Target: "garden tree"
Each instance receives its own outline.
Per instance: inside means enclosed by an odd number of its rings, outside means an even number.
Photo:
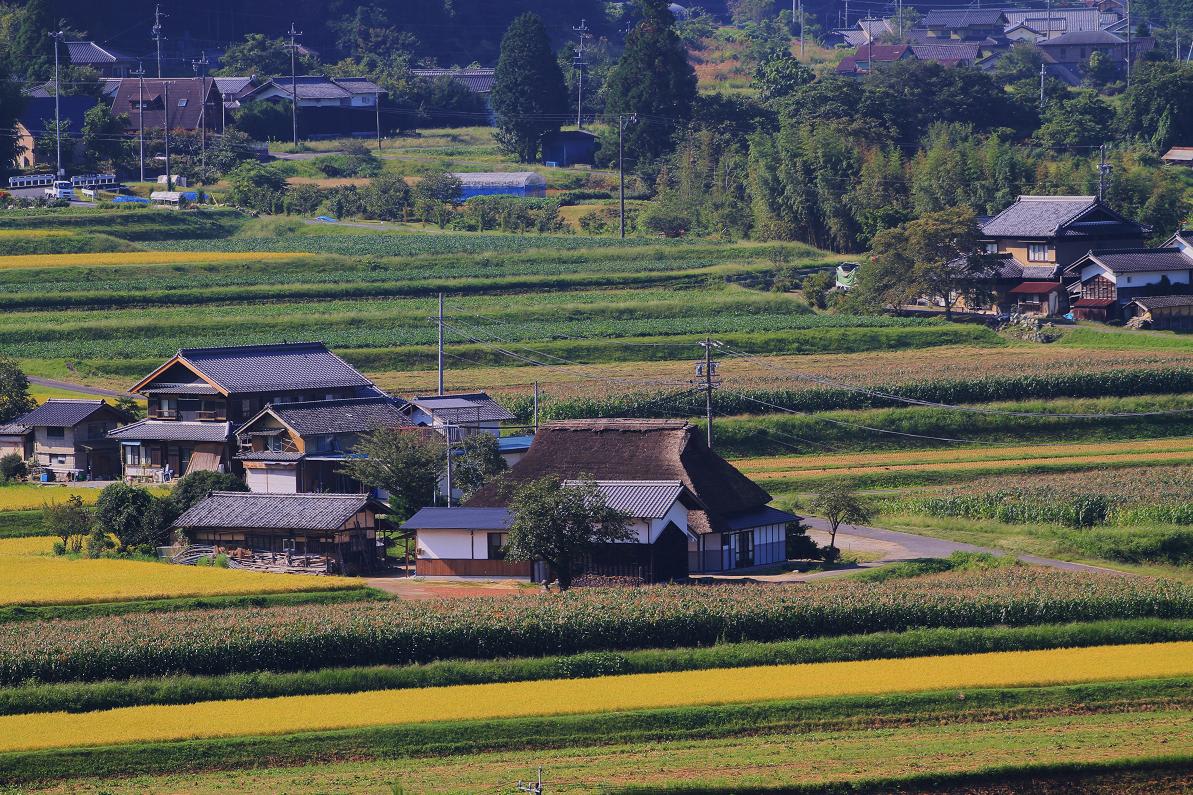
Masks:
[[[1114,109],[1093,91],[1081,91],[1065,101],[1055,101],[1047,103],[1042,114],[1042,124],[1036,133],[1036,139],[1046,146],[1054,148],[1082,148],[1098,146],[1112,139],[1115,116]]]
[[[415,185],[416,206],[424,222],[436,222],[441,229],[446,227],[452,216],[456,207],[461,201],[462,184],[461,179],[450,172],[425,176]]]
[[[1114,59],[1100,51],[1094,51],[1088,60],[1083,70],[1083,80],[1084,84],[1096,89],[1101,89],[1114,82],[1122,76],[1119,60]]]
[[[438,482],[443,471],[446,453],[444,439],[433,431],[425,429],[395,428],[379,428],[361,437],[355,446],[353,456],[343,463],[341,471],[369,488],[383,489],[390,494],[391,519],[396,522],[404,521],[421,508],[431,504],[434,500]]]
[[[1043,60],[1043,51],[1033,43],[1022,42],[1016,44],[999,57],[991,73],[997,83],[1004,88],[1025,81],[1034,81],[1038,94],[1039,77]]]
[[[1173,65],[1169,63],[1141,63],[1132,73],[1131,87],[1123,94],[1118,114],[1118,128],[1125,135],[1136,136],[1152,146],[1155,151],[1163,152],[1172,146],[1193,141],[1193,64]]]
[[[260,213],[272,214],[281,211],[286,184],[286,178],[277,170],[255,162],[250,162],[237,167],[226,176],[230,187],[225,194],[225,200],[231,204],[241,206]]]
[[[811,305],[820,309],[827,309],[828,296],[836,282],[836,275],[835,270],[819,270],[804,276],[800,285],[805,299]]]
[[[740,58],[746,65],[756,67],[770,61],[790,56],[791,37],[790,26],[790,11],[785,11],[777,18],[769,18],[756,23],[747,23],[742,26],[746,41],[746,45]]]
[[[495,138],[503,148],[523,162],[536,161],[543,136],[559,129],[568,112],[568,96],[562,73],[551,49],[551,44],[541,18],[528,11],[514,20],[502,38],[501,55],[497,63],[491,97],[498,128]]]
[[[130,143],[126,134],[128,119],[127,115],[115,115],[107,103],[102,102],[85,112],[82,130],[82,143],[86,168],[99,171],[114,171],[124,166],[126,157],[129,153]]]
[[[754,84],[758,89],[760,98],[764,101],[778,100],[788,97],[800,87],[810,83],[816,78],[811,69],[801,63],[797,59],[788,54],[774,58],[759,65],[754,74]]]
[[[154,525],[160,517],[154,507],[155,497],[147,489],[123,483],[114,483],[107,486],[100,492],[95,509],[96,528],[104,533],[115,536],[121,548],[126,550],[152,544],[157,540],[161,528]]]
[[[325,192],[316,185],[312,184],[288,186],[283,198],[283,211],[289,215],[314,215],[324,201]]]
[[[487,433],[478,433],[466,438],[459,447],[460,453],[454,459],[453,485],[461,490],[463,499],[467,499],[482,487],[507,471],[508,467],[500,452],[500,447],[497,437]]]
[[[245,36],[243,41],[232,44],[228,47],[221,59],[221,68],[211,73],[218,76],[237,76],[254,75],[260,78],[269,78],[291,74],[291,59],[286,40],[282,38],[271,39],[260,33],[250,33]],[[298,74],[308,74],[319,73],[319,64],[316,58],[300,52],[297,61]]]
[[[687,58],[687,53],[674,29],[674,18],[665,0],[641,0],[639,6],[642,18],[628,34],[621,58],[610,73],[606,86],[606,114],[637,114],[637,122],[627,126],[625,133],[626,158],[633,167],[644,168],[670,150],[672,131],[691,117],[697,90],[695,73]]]
[[[870,521],[872,515],[870,509],[847,483],[837,480],[831,480],[814,491],[810,508],[829,523],[830,539],[829,547],[823,549],[823,557],[830,562],[838,557],[839,551],[835,544],[836,535],[841,524],[857,525]]]
[[[44,504],[42,512],[42,521],[46,534],[57,537],[61,540],[61,552],[79,552],[82,547],[82,537],[90,532],[92,521],[91,511],[83,505],[81,495],[72,495],[63,502]]]
[[[208,471],[197,471],[188,474],[177,480],[170,494],[178,515],[184,512],[214,491],[248,492],[249,488],[241,478],[231,473]]]
[[[507,538],[507,558],[514,560],[544,560],[554,571],[561,591],[567,590],[572,583],[574,567],[582,555],[596,545],[632,540],[628,516],[609,507],[603,493],[592,479],[585,478],[566,486],[558,479],[549,476],[522,484],[515,490],[508,506],[512,517]]]
[[[292,135],[292,120],[289,106],[282,102],[266,101],[248,102],[235,111],[229,125],[256,141],[282,140]]]
[[[14,359],[0,354],[0,424],[9,422],[37,408],[37,402],[29,395],[29,380]]]
[[[27,474],[27,467],[25,462],[20,454],[13,452],[0,457],[0,483],[23,477]]]
[[[451,127],[472,126],[483,123],[488,114],[485,102],[481,95],[473,92],[458,80],[446,75],[431,80],[414,78],[405,101],[416,113],[420,124],[432,127]]]
[[[216,177],[226,174],[245,162],[256,160],[256,151],[252,147],[250,137],[244,132],[233,127],[228,127],[214,142],[210,142],[206,154],[206,160],[209,171]]]
[[[363,216],[365,212],[365,205],[361,191],[354,185],[336,186],[325,192],[323,206],[327,213],[335,218],[346,218]]]
[[[365,217],[378,220],[398,221],[405,220],[407,211],[412,208],[412,193],[410,188],[402,177],[390,174],[380,174],[372,179],[369,185],[362,190],[362,198]]]

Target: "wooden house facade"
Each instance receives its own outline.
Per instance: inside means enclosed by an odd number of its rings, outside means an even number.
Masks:
[[[1074,314],[1078,319],[1102,321],[1124,320],[1124,309],[1133,301],[1140,298],[1193,294],[1193,257],[1180,248],[1174,246],[1152,249],[1142,248],[1092,251],[1066,269],[1065,274]]]
[[[17,419],[14,424],[28,429],[28,437],[24,445],[31,452],[35,465],[58,480],[93,479],[105,480],[120,477],[119,446],[109,437],[110,433],[130,420],[129,415],[100,399],[63,399],[51,398],[36,409]]]

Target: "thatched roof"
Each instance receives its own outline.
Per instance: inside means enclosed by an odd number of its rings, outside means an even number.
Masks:
[[[547,423],[540,427],[528,452],[510,471],[508,479],[517,484],[549,476],[567,480],[588,476],[599,481],[679,481],[707,507],[707,511],[693,510],[689,513],[689,526],[696,533],[718,532],[728,528],[731,517],[759,510],[770,502],[771,496],[706,446],[701,429],[683,420],[598,419]],[[478,491],[467,503],[469,507],[497,507],[505,504],[504,492],[494,484]]]

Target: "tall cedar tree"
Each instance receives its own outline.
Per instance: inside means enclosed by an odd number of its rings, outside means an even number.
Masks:
[[[630,164],[646,164],[669,152],[673,132],[691,118],[697,93],[697,79],[680,39],[674,29],[675,20],[665,0],[640,0],[642,19],[628,34],[623,55],[606,82],[606,113],[611,114],[638,114],[638,122],[627,126],[625,133],[626,158]]]
[[[528,11],[514,20],[503,37],[491,97],[499,128],[496,137],[500,144],[523,163],[536,161],[543,135],[560,130],[562,118],[567,114],[568,95],[562,73],[551,49],[549,37],[541,19]]]
[[[47,0],[28,0],[18,14],[11,41],[7,43],[9,66],[13,76],[33,81],[51,78],[53,70],[53,43],[48,34],[57,29],[52,4]],[[59,56],[65,56],[65,48],[61,48]]]

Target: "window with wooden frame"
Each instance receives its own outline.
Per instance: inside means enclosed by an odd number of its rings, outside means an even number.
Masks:
[[[1047,243],[1028,243],[1028,257],[1029,261],[1036,262],[1049,261],[1049,247]]]

